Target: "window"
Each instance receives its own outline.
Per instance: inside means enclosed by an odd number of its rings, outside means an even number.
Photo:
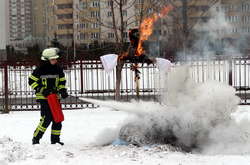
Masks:
[[[128,33],[126,32],[124,32],[123,35],[124,38],[128,38]]]
[[[144,0],[137,0],[137,3],[144,3]]]
[[[108,13],[108,17],[111,17],[112,16],[112,12],[110,10]]]
[[[61,14],[56,16],[58,17],[56,18],[61,19],[72,19],[73,18],[73,14]]]
[[[232,28],[232,32],[235,33],[239,32],[238,31],[238,29],[236,28]]]
[[[128,3],[126,2],[129,0],[122,0],[122,4],[124,5]]]
[[[99,18],[100,16],[100,12],[98,11],[91,11],[91,17],[94,18]]]
[[[114,36],[114,33],[108,33],[108,38],[111,39],[109,38],[114,38],[115,34]]]
[[[73,24],[59,24],[58,27],[59,31],[61,29],[73,29]]]
[[[241,17],[239,16],[227,16],[226,19],[226,21],[231,22],[239,22]]]
[[[127,10],[123,10],[122,13],[123,16],[127,16]]]
[[[85,40],[88,39],[88,34],[86,33],[80,33],[80,38],[81,40]]]
[[[98,1],[93,1],[92,3],[92,7],[99,7],[100,5]]]
[[[99,39],[100,38],[100,34],[98,33],[91,33],[91,38],[94,39]]]
[[[97,23],[92,23],[92,28],[96,28],[94,29],[99,28],[99,24]]]
[[[245,24],[250,22],[250,16],[242,16],[242,22],[245,23]]]
[[[71,3],[67,4],[59,4],[57,5],[57,9],[62,9],[73,8],[73,4]]]
[[[108,6],[111,6],[113,2],[109,0],[107,3],[108,3]]]
[[[83,29],[89,28],[88,27],[88,23],[82,23],[81,25],[80,23],[80,28]]]
[[[86,9],[88,7],[87,2],[80,2],[79,4],[79,8],[82,9]]]
[[[73,39],[73,34],[59,34],[58,37],[58,39]]]

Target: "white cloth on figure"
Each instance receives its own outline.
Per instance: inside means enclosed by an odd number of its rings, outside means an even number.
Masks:
[[[157,67],[160,71],[169,72],[171,68],[173,65],[169,60],[161,58],[156,58],[156,65]]]
[[[106,54],[108,55],[101,56],[100,59],[104,68],[104,70],[108,73],[109,73],[116,67],[118,58],[118,55],[114,54]]]

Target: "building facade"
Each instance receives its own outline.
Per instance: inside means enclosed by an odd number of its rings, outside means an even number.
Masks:
[[[32,40],[33,40],[37,43],[42,47],[45,47],[46,45],[47,38],[46,35],[47,24],[46,23],[46,10],[47,6],[46,4],[46,0],[32,0]]]
[[[29,37],[32,36],[32,0],[9,0],[9,34],[10,44],[21,44],[21,42],[18,42],[24,40]]]
[[[47,45],[54,38],[56,37],[63,45],[67,46],[71,46],[72,42],[73,42],[74,30],[73,31],[74,23],[74,8],[73,10],[74,4],[74,0],[46,0],[46,20],[47,28],[46,26]]]
[[[240,0],[221,0],[221,4],[220,7],[217,8],[217,11],[221,11],[225,13],[225,17],[226,21],[230,24],[231,28],[230,30],[230,34],[227,36],[226,37],[235,39],[240,37],[243,35],[250,35],[250,1]]]
[[[87,45],[96,41],[101,42],[115,42],[115,37],[110,6],[111,0],[57,0],[51,1],[47,0],[48,4],[47,15],[48,31],[47,29],[48,40],[51,40],[56,35],[59,41],[65,45],[71,46],[73,42],[78,45],[84,44]],[[124,10],[123,13],[124,22],[125,26],[124,33],[125,38],[129,38],[128,37],[127,33],[129,28],[135,27],[135,22],[133,18],[134,12],[134,6],[128,8],[128,10]],[[119,12],[117,7],[114,7],[114,10],[116,17],[117,28],[120,28],[120,20],[118,16]],[[126,3],[129,5],[129,2]],[[123,6],[126,7],[126,5]]]
[[[116,41],[115,32],[114,28],[119,29],[117,32],[118,39],[121,40],[121,36],[123,35],[123,40],[124,42],[128,42],[128,35],[129,29],[136,28],[138,28],[138,20],[136,20],[135,9],[134,0],[124,0],[122,5],[122,10],[120,10],[120,5],[119,7],[117,3],[113,2],[114,3],[112,6],[112,1],[108,0],[106,0],[101,3],[101,22],[103,26],[101,26],[101,36],[102,40],[111,42],[115,42]],[[123,25],[123,34],[121,34],[121,29]],[[113,16],[114,13],[114,18]]]
[[[95,41],[102,42],[115,42],[116,40],[113,21],[113,11],[115,14],[115,22],[116,28],[121,29],[120,11],[119,6],[114,5],[114,11],[111,10],[111,0],[36,0],[37,5],[40,1],[40,6],[44,6],[44,12],[43,16],[37,17],[33,16],[33,21],[40,20],[45,20],[43,21],[37,21],[37,23],[33,23],[33,32],[34,36],[46,36],[47,45],[55,36],[63,45],[71,47],[74,44],[80,45],[85,43],[87,45]],[[242,0],[206,0],[194,0],[190,1],[187,1],[187,17],[186,22],[189,30],[197,26],[197,25],[207,23],[212,17],[211,10],[224,13],[225,19],[230,25],[231,29],[230,33],[226,33],[219,29],[218,32],[222,38],[240,38],[243,33],[246,34],[250,33],[250,28],[248,25],[250,21],[249,6],[249,2]],[[138,28],[142,19],[154,13],[159,12],[161,8],[168,4],[174,4],[175,8],[171,15],[163,18],[156,22],[153,33],[149,40],[153,42],[160,41],[168,42],[171,35],[173,36],[183,35],[183,17],[182,9],[184,1],[178,0],[161,1],[163,5],[152,4],[151,1],[143,0],[123,0],[123,6],[122,13],[124,28],[124,33],[125,41],[128,41],[128,35],[127,33],[130,28]],[[32,7],[39,13],[42,13],[41,8]],[[36,6],[34,2],[32,6]],[[39,27],[39,29],[34,27]]]

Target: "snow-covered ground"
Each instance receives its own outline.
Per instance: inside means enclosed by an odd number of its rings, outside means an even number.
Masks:
[[[167,164],[172,165],[198,165],[202,164],[209,165],[233,165],[237,164],[246,165],[250,164],[250,106],[238,106],[239,99],[235,94],[235,89],[223,83],[213,82],[199,83],[195,83],[190,77],[187,66],[176,68],[163,77],[161,82],[169,82],[167,83],[162,83],[162,95],[160,103],[153,102],[133,101],[128,103],[111,101],[104,101],[89,99],[87,101],[103,106],[97,109],[89,109],[74,111],[64,111],[66,120],[63,122],[62,141],[65,142],[65,146],[53,145],[50,144],[50,130],[48,130],[41,141],[40,145],[31,146],[31,141],[33,132],[39,121],[40,116],[39,112],[14,112],[0,115],[0,165],[12,164],[15,165],[29,165],[33,164],[48,165],[59,165],[64,164],[75,165],[79,164],[96,165],[121,165],[134,164],[163,165]],[[169,133],[175,136],[176,140],[174,144],[183,149],[188,146],[192,152],[186,153],[175,147],[155,141],[162,137],[169,137]],[[142,144],[138,147],[131,145],[116,145],[119,137],[128,142],[140,142],[132,144]],[[133,124],[131,128],[124,131],[119,135],[120,130],[129,124]],[[79,98],[83,100],[87,98]]]
[[[40,115],[39,112],[13,112],[6,115],[4,114],[0,115],[0,165],[5,165],[9,164],[18,165],[32,165],[30,164],[45,165],[69,164],[76,165],[118,165],[137,164],[158,165],[162,165],[166,164],[171,165],[198,165],[202,164],[209,165],[233,165],[237,164],[246,165],[250,164],[250,155],[245,154],[233,155],[208,155],[185,153],[178,151],[168,146],[161,145],[149,147],[122,146],[109,145],[103,146],[102,144],[116,138],[116,134],[113,132],[118,132],[122,123],[129,118],[133,118],[133,115],[124,112],[116,111],[106,108],[100,108],[96,109],[91,109],[75,111],[64,111],[66,120],[63,123],[62,141],[66,142],[64,146],[52,145],[49,143],[50,135],[50,130],[48,129],[42,140],[40,145],[31,146],[31,140],[33,132],[38,123]],[[239,106],[238,111],[232,115],[238,120],[242,120],[244,118],[250,118],[250,106]]]

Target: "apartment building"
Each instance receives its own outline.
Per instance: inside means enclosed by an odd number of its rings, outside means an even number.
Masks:
[[[32,36],[33,40],[34,40],[40,45],[44,47],[46,46],[46,39],[47,41],[46,32],[47,27],[46,20],[46,8],[47,10],[46,0],[32,0]]]
[[[74,32],[73,28],[74,24],[74,1],[76,0],[46,0],[46,21],[47,29],[46,27],[47,45],[53,38],[57,37],[57,38],[60,42],[66,46],[71,46],[73,40]]]
[[[220,7],[217,8],[217,11],[221,11],[225,13],[225,17],[226,21],[230,24],[231,28],[229,32],[225,37],[235,39],[242,37],[243,35],[246,36],[250,36],[250,1],[242,0],[221,0],[221,4]]]
[[[66,45],[71,45],[73,41],[77,44],[89,44],[95,41],[101,42],[105,41],[114,42],[115,40],[115,36],[113,28],[112,15],[110,6],[111,0],[60,0],[49,1],[47,0],[48,5],[47,14],[47,18],[48,28],[47,32],[49,41],[56,35],[59,41]],[[123,15],[125,27],[124,31],[124,36],[127,40],[128,36],[127,32],[129,28],[135,28],[134,13],[134,5],[123,11]],[[117,28],[120,28],[119,10],[118,10],[117,5],[114,10],[116,17]],[[124,6],[132,4],[128,2],[133,0],[127,0]]]
[[[75,36],[76,36],[78,45],[79,44],[89,44],[94,42],[95,41],[101,42],[101,17],[102,19],[101,10],[101,5],[105,2],[102,0],[79,0],[79,4],[75,6],[77,6],[76,13],[77,23],[75,32],[76,32]]]
[[[22,42],[29,37],[32,36],[32,0],[9,0],[9,36],[10,44],[19,47],[24,47],[26,43]]]

